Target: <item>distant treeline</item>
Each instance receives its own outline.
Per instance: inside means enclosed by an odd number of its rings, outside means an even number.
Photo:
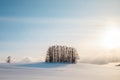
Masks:
[[[72,63],[76,63],[77,59],[79,58],[77,53],[76,49],[71,47],[63,46],[55,45],[57,46],[52,46],[48,48],[47,54],[46,57],[46,62],[65,62]]]

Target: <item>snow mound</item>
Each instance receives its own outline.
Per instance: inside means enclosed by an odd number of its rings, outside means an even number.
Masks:
[[[99,65],[88,64],[82,63],[72,64],[56,63],[48,63],[40,62],[42,63],[37,63],[21,64],[0,64],[0,80],[119,80],[120,78],[120,67],[113,66],[111,67]]]

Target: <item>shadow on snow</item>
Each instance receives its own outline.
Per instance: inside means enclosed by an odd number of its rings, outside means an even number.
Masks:
[[[43,68],[54,68],[59,67],[66,66],[71,63],[50,63],[42,62],[38,62],[40,63],[36,63],[24,64],[18,66],[26,67],[30,67]]]

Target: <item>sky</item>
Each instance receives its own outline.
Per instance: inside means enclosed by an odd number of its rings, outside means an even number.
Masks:
[[[112,46],[117,47],[118,50],[120,45],[116,45],[120,41],[115,41],[120,40],[120,36],[118,35],[116,36],[116,40],[110,40],[110,39],[114,37],[109,37],[112,33],[114,32],[110,30],[117,29],[119,32],[120,11],[120,1],[118,0],[0,0],[0,59],[3,60],[8,56],[12,56],[15,60],[28,57],[37,59],[41,58],[43,59],[46,54],[48,47],[52,45],[65,45],[69,46],[74,47],[76,48],[80,56],[86,56],[90,55],[94,53],[97,55],[100,53],[104,54],[105,52],[107,53],[113,51],[113,47],[112,49],[108,46]],[[118,32],[114,35],[118,34],[120,34]],[[107,44],[104,43],[106,40]],[[108,36],[106,34],[108,31]],[[112,50],[108,51],[108,49]],[[112,45],[107,45],[110,44]]]

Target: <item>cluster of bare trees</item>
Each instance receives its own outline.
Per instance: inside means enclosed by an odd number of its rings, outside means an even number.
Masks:
[[[71,47],[63,46],[55,45],[57,46],[53,46],[49,47],[47,53],[46,58],[46,62],[63,62],[76,63],[77,58],[78,60],[78,55],[76,49]]]

